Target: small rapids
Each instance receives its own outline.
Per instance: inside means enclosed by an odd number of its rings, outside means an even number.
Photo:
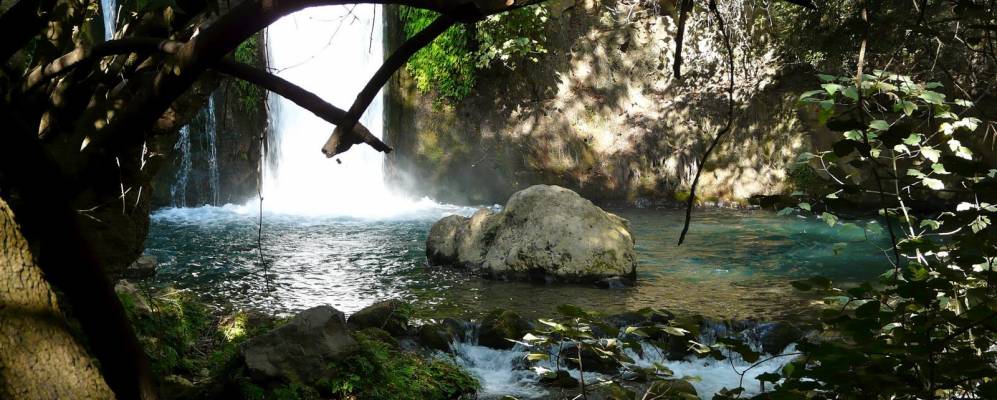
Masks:
[[[537,372],[531,369],[526,357],[529,352],[525,346],[518,344],[509,350],[494,349],[477,344],[476,329],[468,329],[467,340],[453,340],[449,354],[438,354],[464,368],[478,379],[481,386],[477,397],[483,399],[498,399],[509,396],[521,399],[537,399],[560,398],[560,389],[543,387]],[[765,373],[777,373],[792,360],[796,350],[795,344],[790,344],[780,353],[784,356],[774,357],[770,354],[763,354],[757,364],[744,361],[736,352],[724,353],[729,359],[720,360],[690,356],[682,360],[668,360],[662,351],[648,343],[642,343],[642,355],[630,350],[625,350],[626,354],[634,360],[636,366],[647,368],[659,363],[672,371],[674,378],[688,379],[702,399],[710,399],[723,388],[732,389],[743,386],[745,395],[752,396],[764,391],[756,378]],[[730,332],[724,323],[706,323],[698,339],[699,343],[713,344],[718,336],[733,336],[742,339],[755,351],[761,351],[760,334],[764,334],[764,325],[758,325],[739,332]],[[575,379],[579,378],[580,372],[561,363],[555,366],[554,361],[544,361],[534,366],[549,370],[564,369]],[[592,372],[584,372],[586,386],[591,387],[595,383],[612,379],[608,375]]]

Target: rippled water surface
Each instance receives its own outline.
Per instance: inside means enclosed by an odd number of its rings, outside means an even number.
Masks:
[[[378,300],[399,297],[414,303],[419,317],[472,316],[496,307],[516,310],[528,316],[550,315],[557,304],[570,303],[607,312],[651,306],[721,318],[780,318],[800,312],[809,301],[790,287],[789,280],[820,274],[842,282],[870,279],[883,272],[888,264],[879,248],[885,246],[884,232],[876,223],[859,221],[852,227],[832,229],[819,220],[779,216],[766,211],[697,210],[685,245],[675,246],[681,228],[682,212],[671,210],[614,210],[630,221],[636,237],[639,262],[637,286],[628,289],[608,290],[579,285],[556,285],[487,281],[455,269],[427,267],[424,244],[429,228],[440,217],[455,213],[469,215],[473,208],[431,206],[402,216],[380,219],[304,216],[263,213],[262,235],[258,223],[259,214],[251,207],[227,206],[161,210],[154,213],[146,253],[157,256],[162,264],[154,283],[191,289],[207,297],[241,306],[273,308],[285,313],[327,303],[349,314]]]

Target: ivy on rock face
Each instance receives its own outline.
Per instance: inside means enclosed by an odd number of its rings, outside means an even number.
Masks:
[[[546,6],[536,5],[493,16],[473,24],[454,25],[413,56],[406,65],[407,71],[412,75],[419,90],[424,93],[435,93],[443,102],[456,102],[469,95],[476,82],[477,70],[498,66],[514,69],[523,61],[538,62],[537,56],[547,52],[543,45],[545,40],[544,27],[549,15]],[[429,10],[407,7],[400,7],[400,18],[406,38],[412,37],[432,22],[439,14]]]

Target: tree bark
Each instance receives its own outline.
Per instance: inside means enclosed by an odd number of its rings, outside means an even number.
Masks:
[[[114,396],[84,346],[75,339],[53,292],[10,209],[4,199],[0,198],[0,399],[108,399]]]

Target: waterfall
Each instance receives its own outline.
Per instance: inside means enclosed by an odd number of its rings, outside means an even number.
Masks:
[[[280,97],[270,113],[280,112],[273,120],[273,135],[268,144],[271,159],[263,179],[264,208],[274,212],[295,214],[373,217],[397,214],[427,204],[410,202],[392,194],[383,183],[383,154],[365,145],[359,145],[331,160],[319,152],[334,127],[330,123]],[[281,19],[267,29],[267,47],[271,69],[280,76],[312,92],[339,108],[349,109],[355,98],[383,61],[382,26],[383,13],[379,5],[317,7],[307,9]],[[383,124],[382,97],[379,93],[360,120],[376,136],[381,137]]]
[[[104,37],[105,41],[112,39],[116,29],[117,9],[117,0],[101,0],[101,7],[104,29]]]
[[[217,156],[217,129],[214,97],[209,95],[208,100],[208,106],[206,111],[205,132],[205,136],[207,140],[208,174],[208,184],[210,195],[209,201],[211,205],[220,205],[219,198],[219,174]]]
[[[192,123],[184,126],[180,129],[179,134],[174,150],[178,156],[178,162],[174,180],[170,190],[172,207],[181,207],[220,204],[219,169],[217,158],[217,131],[215,103],[213,96],[209,95],[206,107],[200,110]]]
[[[172,207],[187,207],[186,196],[187,183],[190,173],[192,167],[190,135],[190,129],[189,125],[184,125],[179,132],[179,137],[173,149],[180,154],[180,162],[176,172],[174,182],[170,188],[171,200]]]

